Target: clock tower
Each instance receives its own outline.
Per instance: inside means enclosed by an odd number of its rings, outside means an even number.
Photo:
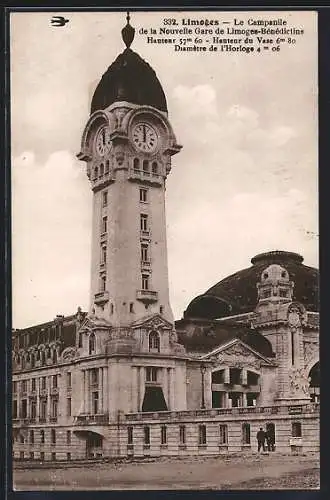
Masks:
[[[83,134],[81,148],[78,158],[87,163],[87,173],[93,193],[93,216],[90,313],[114,327],[127,327],[151,316],[159,315],[167,322],[173,325],[173,317],[169,299],[165,207],[165,189],[166,179],[171,169],[171,157],[182,149],[177,143],[168,117],[166,99],[160,83],[153,69],[137,54],[130,49],[134,36],[134,28],[130,26],[128,14],[127,24],[121,33],[126,47],[101,78],[92,99],[90,116]]]

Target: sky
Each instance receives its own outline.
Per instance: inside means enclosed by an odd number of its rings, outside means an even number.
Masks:
[[[248,19],[252,13],[209,12],[191,13],[133,12],[130,19],[137,32],[131,48],[154,68],[166,95],[170,120],[182,151],[172,158],[172,170],[167,180],[166,197],[170,298],[175,318],[179,320],[190,301],[227,276],[249,266],[253,255],[270,250],[286,250],[301,253],[306,265],[318,267],[318,152],[317,105],[318,93],[317,70],[317,18],[314,12],[254,13],[255,18],[265,19],[283,17],[292,25],[304,29],[295,46],[285,45],[279,53],[265,52],[261,55],[240,53],[179,53],[166,44],[148,44],[145,36],[139,34],[140,28],[160,28],[165,17],[204,19]],[[22,328],[53,319],[58,314],[71,315],[79,306],[88,311],[89,302],[92,199],[85,163],[77,160],[83,130],[89,117],[91,97],[100,78],[124,47],[120,32],[126,22],[124,13],[103,12],[65,13],[68,23],[62,28],[50,26],[51,13],[11,13],[11,123],[13,328]]]

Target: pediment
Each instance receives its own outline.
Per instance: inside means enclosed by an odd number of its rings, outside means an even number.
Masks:
[[[110,328],[112,325],[106,320],[102,318],[99,318],[95,316],[88,316],[82,324],[79,329],[80,332],[93,330],[103,328]]]
[[[173,330],[174,326],[174,325],[169,322],[162,317],[162,316],[158,314],[153,314],[155,315],[145,317],[138,320],[130,325],[134,328],[154,329],[156,330],[160,328],[169,330]]]
[[[219,362],[233,366],[246,366],[250,365],[259,366],[263,365],[274,366],[274,363],[250,347],[239,339],[234,339],[229,342],[220,346],[202,357],[202,359]]]

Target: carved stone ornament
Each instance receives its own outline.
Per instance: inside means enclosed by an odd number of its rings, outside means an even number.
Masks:
[[[174,330],[173,329],[170,333],[170,343],[177,343],[178,338],[177,335],[176,331]]]
[[[166,329],[173,328],[173,326],[159,316],[156,316],[146,320],[141,326],[146,329],[150,330],[153,329],[157,330],[160,328]]]
[[[311,361],[315,358],[319,357],[319,348],[318,343],[306,342],[304,342],[304,363],[305,367],[307,367]]]
[[[299,393],[304,393],[305,395],[309,395],[309,390],[310,378],[305,375],[305,372],[303,368],[292,368],[292,369],[289,374],[290,386],[291,392],[292,394]]]
[[[237,368],[247,367],[248,365],[260,368],[261,364],[261,360],[243,346],[239,344],[236,344],[221,352],[211,357],[212,361],[219,362]]]
[[[134,331],[130,328],[120,327],[116,327],[118,328],[112,328],[110,334],[110,338],[111,340],[124,339],[133,339],[134,337]]]
[[[65,361],[69,361],[79,357],[79,353],[78,352],[75,348],[71,347],[69,347],[65,349],[62,354],[62,360]]]

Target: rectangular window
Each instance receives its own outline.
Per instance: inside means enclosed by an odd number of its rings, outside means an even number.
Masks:
[[[142,290],[149,290],[149,275],[142,274]]]
[[[51,429],[51,444],[56,444],[56,433],[55,429]]]
[[[15,420],[18,416],[17,407],[18,409],[17,404],[17,400],[13,400],[12,409],[12,415]]]
[[[199,445],[206,445],[206,426],[204,425],[199,425]]]
[[[21,383],[21,391],[24,392],[22,393],[27,392],[27,380],[23,380]]]
[[[163,445],[167,444],[167,429],[165,425],[162,425],[161,428],[161,444]]]
[[[51,454],[51,459],[52,461],[56,461],[56,454],[57,453],[53,452]]]
[[[46,377],[42,377],[41,382],[41,389],[44,390],[46,389]]]
[[[52,411],[52,417],[53,419],[57,419],[58,415],[58,403],[57,399],[53,399],[55,400],[52,400],[52,407],[51,405]]]
[[[36,380],[37,379],[33,378],[31,380],[31,391],[36,391]]]
[[[66,434],[67,434],[67,444],[70,445],[71,443],[71,432],[69,429]]]
[[[179,441],[180,445],[185,445],[186,443],[186,429],[185,425],[180,425],[179,428]]]
[[[298,438],[302,437],[302,430],[301,423],[299,422],[293,422],[292,425],[292,437],[298,437]]]
[[[132,445],[133,443],[133,426],[128,426],[127,429],[127,443],[128,445]]]
[[[36,419],[37,407],[37,402],[33,400],[31,402],[31,419],[35,420]]]
[[[43,461],[45,460],[45,453],[44,452],[40,452],[40,460]]]
[[[102,226],[101,231],[102,233],[106,233],[107,232],[107,228],[108,224],[107,216],[104,216],[102,219]]]
[[[67,388],[71,388],[72,382],[71,372],[67,372],[66,378],[67,384]]]
[[[141,261],[146,262],[150,261],[149,260],[149,248],[148,244],[144,244],[144,242],[141,246]]]
[[[98,412],[98,402],[99,396],[98,391],[94,391],[93,393],[92,391],[92,410],[93,414],[97,414]]]
[[[90,370],[91,376],[91,384],[93,385],[97,385],[98,383],[98,369],[94,368]]]
[[[148,215],[146,214],[140,214],[140,230],[143,231],[148,231]]]
[[[144,445],[150,445],[150,428],[149,426],[145,426],[144,429]]]
[[[242,441],[244,445],[249,445],[251,444],[250,433],[250,424],[246,423],[245,422],[242,426]]]
[[[102,264],[106,264],[107,260],[107,248],[104,244],[101,248],[101,262]]]
[[[146,370],[146,381],[149,382],[157,382],[158,368],[154,367],[147,367]]]
[[[108,205],[108,191],[104,191],[102,194],[102,206],[105,207]]]
[[[52,378],[52,386],[53,388],[57,388],[58,386],[58,377],[57,375],[53,375]]]
[[[30,444],[34,444],[34,430],[30,430]]]
[[[33,461],[34,457],[34,452],[30,452],[30,459],[32,459]]]
[[[71,459],[71,454],[69,451],[67,454],[67,460],[70,461]]]
[[[100,277],[100,290],[101,292],[105,292],[106,290],[106,276],[104,275]]]
[[[27,400],[23,399],[21,402],[21,418],[26,418],[28,417],[27,412]]]
[[[40,433],[40,443],[43,444],[45,443],[45,434],[44,430],[41,430]]]
[[[71,398],[67,398],[67,416],[71,416]]]
[[[13,393],[17,393],[17,383],[15,380],[13,383]]]
[[[228,443],[228,429],[226,424],[220,424],[219,429],[219,444],[222,445],[227,445]]]
[[[46,420],[47,406],[47,401],[45,400],[41,400],[40,405],[40,419],[45,420]]]
[[[24,451],[21,451],[20,454],[20,459],[24,459]]]
[[[140,202],[146,203],[148,200],[148,195],[147,197],[148,190],[144,188],[140,188]]]

